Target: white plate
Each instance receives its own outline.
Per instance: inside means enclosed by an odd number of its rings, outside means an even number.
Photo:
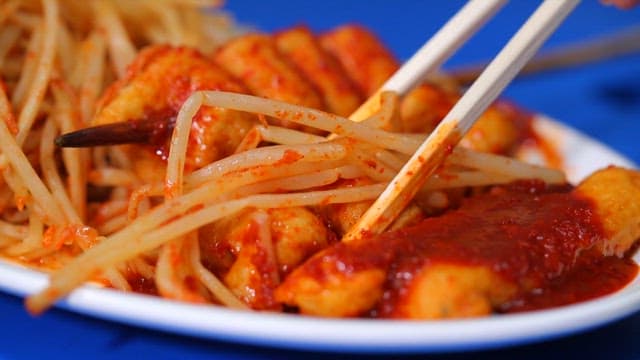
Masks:
[[[285,348],[328,351],[379,352],[414,352],[461,351],[475,349],[483,349],[534,342],[582,331],[622,318],[640,309],[640,276],[622,290],[596,300],[549,310],[468,320],[428,321],[400,321],[363,319],[343,320],[326,319],[284,314],[241,312],[213,306],[191,305],[143,295],[124,293],[112,290],[86,286],[72,293],[60,306],[75,312],[143,327],[204,338]],[[611,164],[634,166],[631,162],[593,140],[571,129],[542,117],[535,122],[537,129],[556,142],[564,156],[571,178],[574,182],[593,170]],[[0,261],[0,289],[20,296],[37,291],[45,285],[46,278],[43,274]],[[636,262],[640,262],[640,254],[635,257]]]

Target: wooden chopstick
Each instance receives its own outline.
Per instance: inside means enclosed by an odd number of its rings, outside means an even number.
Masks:
[[[344,236],[342,241],[352,241],[366,234],[382,232],[397,216],[412,199],[418,190],[452,150],[481,114],[497,97],[518,72],[579,2],[579,0],[545,0],[536,10],[483,72],[390,183],[380,196],[351,230]]]
[[[381,88],[354,112],[349,118],[354,121],[362,121],[369,117],[377,111],[380,105],[380,97],[383,91],[392,91],[401,95],[406,93],[425,79],[428,74],[438,69],[456,51],[505,4],[507,0],[471,0],[464,6],[444,25],[389,79],[383,84]]]

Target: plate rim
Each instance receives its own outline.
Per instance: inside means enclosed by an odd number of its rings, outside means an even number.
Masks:
[[[327,352],[378,353],[430,353],[494,349],[500,347],[528,344],[569,335],[595,328],[630,315],[640,310],[640,273],[624,288],[612,294],[592,300],[556,308],[508,315],[497,315],[480,318],[430,321],[365,319],[332,319],[290,314],[239,311],[218,306],[189,304],[142,294],[129,293],[88,285],[82,286],[56,305],[66,310],[97,318],[154,330],[212,340],[263,346],[282,349],[309,350]],[[558,139],[561,154],[577,143],[586,143],[610,161],[619,165],[638,168],[633,162],[594,139],[568,126],[539,114],[534,123],[536,131],[543,133],[552,132],[562,134],[563,139]],[[45,287],[48,275],[0,258],[0,290],[18,296],[24,296]],[[633,258],[640,264],[640,252]]]

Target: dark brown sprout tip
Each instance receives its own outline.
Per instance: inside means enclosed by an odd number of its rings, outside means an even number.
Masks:
[[[160,120],[156,119],[132,120],[122,122],[90,127],[60,135],[55,140],[55,145],[59,147],[90,147],[129,144],[134,144],[157,145],[164,143],[171,134],[175,123],[175,118],[169,118]]]

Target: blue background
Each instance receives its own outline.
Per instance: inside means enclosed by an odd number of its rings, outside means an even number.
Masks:
[[[257,359],[295,357],[307,359],[338,358],[355,358],[346,354],[304,353],[202,340],[146,330],[91,318],[55,309],[37,318],[26,315],[20,298],[0,293],[0,359],[79,357],[96,359],[107,358],[158,358]],[[506,91],[504,96],[528,108],[554,117],[598,139],[640,164],[640,149],[637,138],[640,133],[640,55],[636,54],[608,61],[516,80]],[[345,22],[359,22],[373,29],[402,60],[407,58],[460,7],[463,1],[312,1],[230,1],[226,8],[235,14],[238,21],[268,32],[303,22],[319,32]],[[589,332],[539,344],[468,354],[445,354],[434,358],[472,359],[495,358],[537,359],[541,357],[586,358],[640,358],[640,312],[628,318]],[[632,26],[640,26],[640,9],[625,12],[601,6],[594,0],[585,0],[546,44],[545,49],[599,36]],[[539,1],[512,1],[447,64],[449,68],[492,58],[537,5]]]

